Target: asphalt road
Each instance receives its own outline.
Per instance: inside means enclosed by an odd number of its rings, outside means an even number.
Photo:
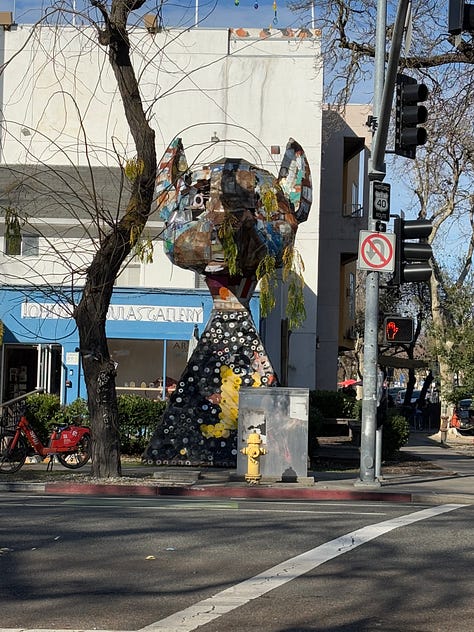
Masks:
[[[245,632],[256,628],[263,632],[299,632],[308,631],[343,632],[362,631],[465,632],[472,629],[474,585],[472,539],[473,506],[446,505],[434,507],[381,503],[226,501],[136,498],[30,497],[18,494],[0,495],[0,631],[13,628],[32,629],[130,630],[180,632],[198,629],[204,632]]]

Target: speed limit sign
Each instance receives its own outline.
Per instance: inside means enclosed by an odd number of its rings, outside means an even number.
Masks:
[[[390,184],[376,181],[371,182],[373,189],[372,194],[373,208],[372,219],[387,222],[389,221],[390,213]]]

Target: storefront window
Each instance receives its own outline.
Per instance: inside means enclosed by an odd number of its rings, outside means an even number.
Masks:
[[[160,398],[168,396],[174,389],[187,363],[188,340],[145,340],[123,339],[109,339],[109,348],[112,359],[117,363],[117,372],[116,383],[118,392],[129,392],[143,395],[147,397]]]

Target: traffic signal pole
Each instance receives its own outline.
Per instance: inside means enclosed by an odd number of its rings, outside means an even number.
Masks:
[[[377,130],[373,139],[371,165],[372,174],[382,173],[385,177],[385,168],[384,161],[396,79],[407,14],[411,0],[400,0],[394,25],[392,39],[387,66],[385,74],[385,31],[380,43],[383,53],[379,62],[382,67],[378,70],[378,50],[376,50],[374,88],[374,106],[378,90],[379,94],[378,109],[379,113]],[[379,10],[379,5],[385,5],[387,0],[379,0],[377,7],[377,17]],[[377,74],[381,74],[381,78],[377,80]],[[380,46],[377,39],[376,47]],[[384,10],[386,17],[386,6]],[[383,27],[386,29],[386,22]],[[380,88],[378,82],[381,82]]]
[[[385,77],[387,4],[386,0],[378,0],[377,5],[376,41],[375,51],[373,116],[375,120],[372,153],[368,175],[370,183],[368,230],[376,231],[376,221],[372,216],[374,181],[380,181],[384,179],[386,172],[384,159],[396,76],[409,0],[400,0],[398,7],[387,66],[387,73]],[[354,483],[358,486],[379,486],[380,482],[376,474],[376,440],[378,349],[379,278],[377,271],[368,271],[366,279],[366,294],[364,344],[363,391],[360,460],[360,478]]]

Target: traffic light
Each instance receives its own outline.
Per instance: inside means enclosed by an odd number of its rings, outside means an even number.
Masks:
[[[413,341],[414,329],[414,323],[412,318],[406,317],[391,316],[389,317],[385,317],[384,322],[384,344],[395,344],[410,343]]]
[[[462,31],[473,32],[474,30],[474,5],[466,3],[464,0],[449,0],[448,19],[448,32],[452,35],[459,35]]]
[[[422,281],[427,281],[431,278],[432,270],[429,261],[432,256],[432,247],[425,241],[418,241],[422,239],[425,240],[430,236],[432,229],[432,225],[430,221],[426,220],[405,220],[397,217],[394,222],[394,232],[396,237],[395,258],[395,266],[393,280],[394,285],[399,285],[404,283]]]
[[[418,104],[424,101],[428,98],[428,89],[426,85],[422,84],[418,84],[416,80],[403,74],[397,74],[396,90],[395,135],[395,154],[410,158],[415,158],[417,146],[425,144],[427,139],[427,133],[425,127],[419,127],[419,124],[426,122],[428,115],[427,107]]]

